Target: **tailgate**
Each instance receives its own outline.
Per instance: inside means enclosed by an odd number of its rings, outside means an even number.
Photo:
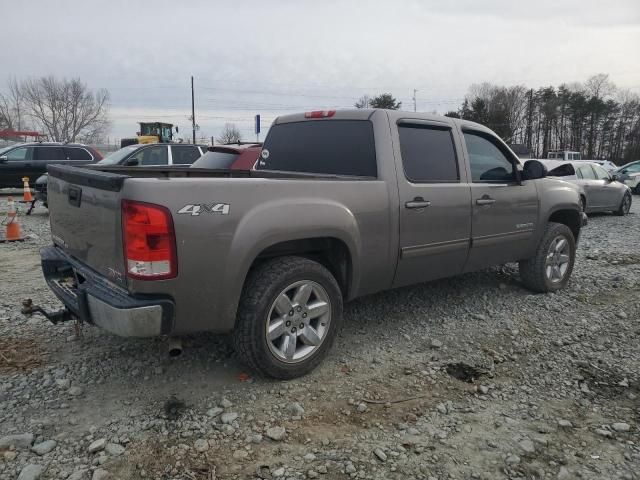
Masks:
[[[124,267],[121,221],[121,192],[123,183],[127,176],[119,174],[67,166],[49,165],[48,192],[48,200],[52,238],[54,243],[74,258],[116,283],[125,286],[126,278]]]

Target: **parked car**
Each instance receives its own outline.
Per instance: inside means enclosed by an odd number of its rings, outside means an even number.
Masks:
[[[640,195],[640,160],[631,162],[619,168],[616,172],[619,177],[619,179],[632,189],[632,192],[637,195]]]
[[[342,320],[342,302],[376,292],[517,261],[524,286],[536,292],[557,291],[566,285],[572,272],[578,238],[586,217],[581,210],[578,188],[561,180],[545,178],[546,168],[534,159],[523,164],[500,138],[486,127],[464,120],[412,112],[361,109],[292,114],[277,118],[268,133],[255,170],[245,171],[150,167],[146,170],[99,165],[94,168],[50,167],[50,219],[53,245],[41,250],[43,273],[48,284],[67,309],[47,314],[54,322],[75,317],[121,336],[174,336],[201,331],[232,332],[236,351],[253,369],[280,379],[297,377],[311,371],[328,352]]]
[[[548,168],[548,176],[559,178],[577,185],[580,190],[582,208],[585,213],[612,211],[618,215],[628,215],[632,200],[631,189],[619,181],[618,176],[611,174],[595,163],[582,161],[563,161],[545,160],[541,162]]]
[[[99,165],[104,165],[149,166],[187,166],[191,164],[205,152],[208,147],[203,145],[183,144],[158,144],[137,144],[124,147],[107,155],[98,162]],[[45,174],[37,179],[34,186],[35,195],[36,199],[40,201],[46,206],[48,205],[47,194],[47,175]]]
[[[223,145],[209,147],[207,152],[201,157],[193,163],[192,168],[222,169],[243,170],[248,170],[252,169],[257,161],[261,151],[261,144]]]
[[[207,151],[207,146],[202,145],[184,144],[157,144],[137,144],[124,147],[104,157],[100,165],[152,166],[157,166],[190,165]]]
[[[92,147],[81,144],[70,144],[49,142],[45,143],[36,142],[32,143],[22,143],[0,149],[0,188],[23,188],[23,177],[28,177],[30,185],[34,185],[37,178],[47,172],[47,166],[53,164],[82,165],[96,162],[102,159],[102,155]]]

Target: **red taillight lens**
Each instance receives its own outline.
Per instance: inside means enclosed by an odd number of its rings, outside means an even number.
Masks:
[[[170,211],[163,206],[134,201],[122,200],[122,228],[126,269],[128,275],[133,278],[150,280],[174,278],[177,274],[177,261],[173,223]]]
[[[326,118],[331,117],[337,112],[334,110],[323,110],[321,111],[316,111],[306,112],[305,114],[305,118]]]

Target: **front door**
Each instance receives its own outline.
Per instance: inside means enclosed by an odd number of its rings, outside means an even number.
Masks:
[[[610,174],[603,168],[595,164],[592,166],[594,170],[598,184],[598,192],[600,199],[603,208],[610,209],[617,209],[621,203],[620,190],[617,183],[614,183]]]
[[[396,287],[461,273],[468,254],[471,228],[470,221],[470,192],[462,162],[462,157],[457,154],[454,133],[446,123],[413,120],[400,121],[398,127],[399,153],[402,164],[397,166],[400,204],[400,248],[398,265],[394,283]]]
[[[33,146],[22,146],[9,151],[5,154],[6,160],[0,164],[0,187],[7,187],[22,188],[23,184],[22,178],[29,175],[29,172],[32,167]],[[36,179],[30,179],[32,183]]]
[[[532,255],[532,244],[538,218],[538,199],[536,187],[533,180],[518,181],[517,166],[518,161],[500,140],[488,133],[465,130],[463,134],[471,177],[472,225],[472,239],[469,258],[464,270],[473,271],[490,266],[527,258]]]

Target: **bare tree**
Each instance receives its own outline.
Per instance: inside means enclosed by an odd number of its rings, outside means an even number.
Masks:
[[[242,137],[240,132],[238,128],[232,123],[226,123],[224,128],[219,137],[216,139],[218,143],[222,144],[226,144],[237,143],[242,141]]]
[[[19,84],[15,78],[10,78],[8,82],[8,86],[6,94],[0,93],[0,129],[20,130],[25,127],[25,111],[24,98]]]
[[[369,96],[365,94],[357,100],[354,106],[359,109],[365,109],[370,108],[371,102],[371,100]]]
[[[109,128],[108,111],[109,93],[103,89],[92,93],[80,79],[63,80],[51,76],[33,80],[24,81],[20,86],[24,99],[27,112],[33,121],[54,141],[63,141],[67,142],[84,141],[88,143],[96,142],[102,138]]]

